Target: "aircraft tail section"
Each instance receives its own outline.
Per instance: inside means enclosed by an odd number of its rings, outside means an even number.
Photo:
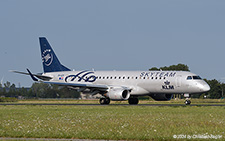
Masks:
[[[45,73],[50,72],[66,71],[70,71],[70,69],[61,64],[56,55],[51,47],[49,43],[45,37],[41,37],[39,38],[41,50],[41,54],[43,66],[43,69]]]

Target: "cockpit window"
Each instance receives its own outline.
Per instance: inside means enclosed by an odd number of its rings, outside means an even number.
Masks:
[[[200,80],[203,79],[199,76],[189,76],[188,75],[187,80],[192,80],[192,79],[196,80]]]
[[[192,76],[188,76],[187,79],[187,80],[191,80],[192,78]]]
[[[194,80],[199,79],[203,79],[199,76],[193,76],[193,77]]]

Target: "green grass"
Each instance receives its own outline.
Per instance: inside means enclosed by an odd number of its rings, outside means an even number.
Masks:
[[[222,136],[221,140],[225,140],[225,107],[204,107],[188,106],[170,107],[162,106],[164,107],[140,106],[103,106],[34,106],[30,105],[24,106],[9,106],[0,106],[0,137],[14,137],[37,138],[54,138],[85,139],[101,139],[124,140],[174,140],[173,135],[211,135],[211,134],[215,136],[220,135]]]
[[[37,100],[33,99],[35,100],[20,100],[17,102],[12,102],[12,103],[29,104],[99,104],[99,100],[98,99],[90,100],[75,100],[71,99],[67,100],[61,99],[62,100],[56,99],[47,99]],[[225,99],[191,99],[192,104],[203,104],[212,105],[221,104],[225,105]],[[175,100],[173,99],[169,101],[164,101],[146,100],[141,100],[140,99],[139,104],[184,104],[185,99],[184,101],[184,99]],[[111,101],[110,105],[111,104],[128,104],[128,101]]]

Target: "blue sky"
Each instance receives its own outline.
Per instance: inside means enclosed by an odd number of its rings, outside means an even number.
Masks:
[[[14,70],[25,71],[27,67],[34,73],[42,72],[40,49],[38,37],[46,37],[56,53],[62,64],[72,69],[81,70],[85,69],[106,70],[147,70],[152,67],[159,67],[172,65],[180,63],[188,65],[191,71],[207,79],[215,79],[220,80],[225,77],[225,64],[224,60],[225,48],[225,20],[224,16],[225,10],[225,1],[221,0],[191,0],[187,1],[183,0],[157,0],[153,1],[147,0],[113,0],[109,1],[105,0],[36,0],[7,0],[1,1],[0,8],[0,51],[1,66],[0,71],[0,78],[4,78],[4,82],[9,81],[21,86],[31,86],[33,82],[29,77],[9,72],[9,70]]]

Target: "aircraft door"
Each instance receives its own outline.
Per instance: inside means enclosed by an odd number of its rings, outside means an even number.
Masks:
[[[180,75],[179,74],[176,78],[176,85],[177,87],[181,87],[181,80],[182,76]]]

